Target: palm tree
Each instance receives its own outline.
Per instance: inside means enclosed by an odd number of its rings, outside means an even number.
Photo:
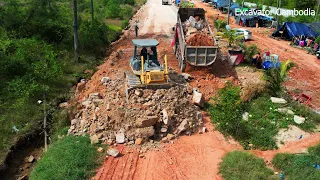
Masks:
[[[228,43],[228,46],[231,47],[233,45],[235,45],[239,43],[244,37],[243,35],[238,35],[236,32],[236,30],[224,30],[224,32],[218,32],[218,35],[222,36],[223,38],[227,39]]]

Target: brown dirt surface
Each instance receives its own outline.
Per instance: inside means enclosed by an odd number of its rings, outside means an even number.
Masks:
[[[208,36],[209,35],[206,35],[202,33],[196,33],[191,35],[186,39],[186,43],[191,46],[214,46],[213,38]]]
[[[178,139],[173,141],[173,144],[164,144],[158,149],[150,150],[144,153],[140,153],[139,153],[139,149],[126,147],[122,152],[122,156],[118,158],[109,157],[104,161],[104,165],[99,169],[97,174],[94,179],[155,179],[203,179],[222,179],[218,172],[218,165],[225,153],[232,150],[241,149],[240,145],[232,140],[226,140],[222,134],[218,131],[214,131],[212,126],[209,122],[206,124],[208,132],[203,134],[198,134],[190,136],[183,136]],[[139,154],[142,154],[143,157],[139,157]]]

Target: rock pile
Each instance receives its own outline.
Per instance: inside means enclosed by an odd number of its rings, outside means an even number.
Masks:
[[[149,139],[166,141],[182,134],[191,134],[197,132],[203,125],[201,112],[199,107],[194,104],[202,105],[203,98],[197,94],[197,98],[192,97],[192,91],[187,91],[186,87],[175,86],[169,89],[159,89],[155,90],[147,89],[139,89],[131,90],[128,95],[128,103],[126,103],[126,97],[124,84],[123,80],[111,80],[100,82],[107,86],[105,93],[91,93],[88,98],[84,99],[79,107],[79,111],[71,122],[71,127],[67,133],[77,135],[90,134],[91,143],[95,144],[100,142],[108,144],[118,143],[137,144],[141,144]],[[196,102],[192,103],[190,100],[194,98]]]

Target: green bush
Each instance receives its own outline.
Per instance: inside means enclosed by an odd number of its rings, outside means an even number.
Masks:
[[[242,121],[243,105],[240,98],[240,87],[232,85],[229,81],[226,87],[220,90],[219,91],[216,97],[211,100],[215,101],[209,106],[208,111],[210,113],[211,119],[213,123],[217,124],[217,128],[222,132],[229,135],[233,136],[235,139],[240,140],[247,139],[251,136],[246,122]]]
[[[259,49],[256,44],[252,44],[248,46],[247,47],[245,43],[240,43],[240,47],[244,50],[244,57],[247,63],[251,63],[251,61],[254,55],[257,55],[255,54],[259,53]]]
[[[247,152],[237,151],[227,153],[222,159],[222,161],[220,164],[220,168],[219,172],[221,173],[223,178],[230,180],[257,180],[257,179],[261,180],[265,179],[266,180],[273,174],[273,171],[265,166],[265,164],[262,158],[255,157],[254,155]]]
[[[106,14],[106,18],[121,18],[120,13],[121,12],[120,9],[120,5],[118,1],[114,0],[109,0],[107,4]]]
[[[97,157],[97,152],[95,147],[90,144],[90,140],[88,136],[83,137],[67,136],[62,139],[57,141],[50,145],[47,152],[45,152],[30,175],[30,179],[33,180],[56,179],[57,180],[71,180],[88,179],[93,172],[96,164],[95,161]]]
[[[127,28],[127,27],[129,24],[129,20],[123,20],[122,23],[121,28],[123,29]]]
[[[286,62],[281,65],[280,69],[278,68],[273,68],[269,70],[265,71],[265,78],[268,83],[268,87],[271,95],[276,96],[280,95],[282,93],[283,89],[282,83],[284,82],[288,72],[293,65],[290,60],[287,60]]]
[[[103,56],[105,52],[105,48],[108,44],[109,42],[107,37],[108,33],[108,28],[105,24],[100,22],[96,20],[92,21],[94,22],[88,21],[84,22],[81,26],[79,35],[80,43],[82,51],[87,52],[91,53],[89,54],[94,54],[99,57]]]
[[[133,11],[132,6],[131,6],[127,4],[126,5],[122,5],[121,8],[121,10],[119,16],[123,19],[129,19],[133,16],[133,12],[131,11]]]
[[[275,156],[272,161],[274,167],[278,169],[283,172],[287,180],[288,179],[297,180],[304,179],[308,180],[315,179],[320,179],[320,173],[319,169],[313,167],[314,164],[320,164],[320,145],[315,145],[317,146],[311,147],[308,149],[309,153],[307,154],[294,154],[280,153]]]
[[[214,19],[214,27],[218,30],[216,31],[223,32],[221,31],[225,30],[225,26],[226,28],[227,22],[224,20]]]

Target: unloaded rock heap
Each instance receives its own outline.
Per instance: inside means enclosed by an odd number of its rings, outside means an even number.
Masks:
[[[190,16],[190,18],[186,21],[183,24],[183,28],[186,39],[186,43],[191,46],[213,46],[214,44],[213,38],[210,34],[210,32],[208,24],[202,19],[200,19],[197,15],[196,17]]]
[[[187,87],[176,86],[166,90],[162,89],[153,90],[149,89],[135,89],[129,92],[128,102],[126,102],[125,88],[123,81],[119,79],[103,83],[107,86],[104,93],[91,93],[88,98],[84,99],[79,107],[79,111],[71,122],[71,127],[67,133],[77,135],[89,134],[92,143],[96,143],[100,142],[108,144],[118,143],[135,144],[141,144],[144,140],[146,143],[150,139],[158,141],[167,141],[172,139],[181,134],[189,134],[197,132],[203,125],[201,112],[199,107],[193,103],[203,106],[203,99],[201,93],[193,92],[192,87],[186,88]],[[193,99],[194,103],[190,101]]]

